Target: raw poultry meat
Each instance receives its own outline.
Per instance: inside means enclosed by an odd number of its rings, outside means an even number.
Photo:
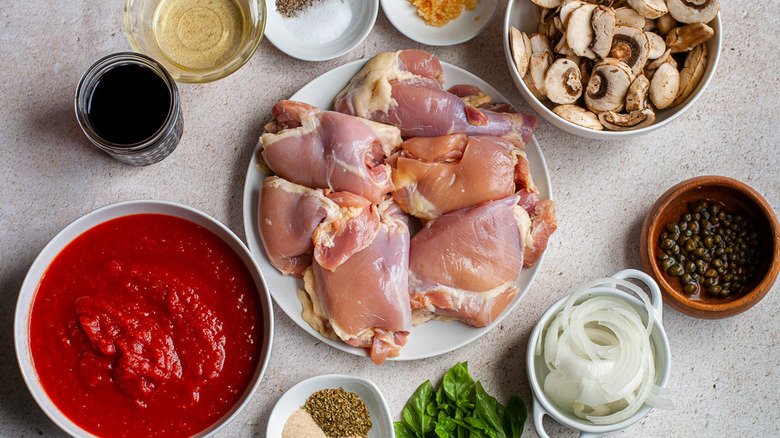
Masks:
[[[258,229],[266,253],[271,264],[284,274],[301,277],[304,270],[311,265],[314,248],[312,237],[315,230],[323,220],[338,213],[338,205],[326,197],[322,190],[308,188],[271,175],[263,180],[258,207]]]
[[[403,50],[396,52],[380,53],[370,60],[363,68],[335,98],[334,108],[338,111],[398,127],[403,138],[440,136],[455,133],[464,133],[470,135],[488,135],[502,137],[521,147],[529,141],[538,122],[534,116],[517,113],[505,113],[479,109],[468,105],[456,95],[442,89],[443,79],[443,70],[438,60],[432,54],[419,50]]]
[[[353,198],[338,200],[342,208],[342,217],[334,222],[335,226],[319,229],[314,238],[316,247],[314,265],[304,274],[306,293],[298,292],[304,304],[303,318],[324,336],[339,339],[352,346],[368,348],[372,360],[377,364],[383,363],[387,357],[397,357],[411,327],[411,310],[408,291],[409,231],[404,214],[396,205],[388,201],[380,207],[372,204],[361,205]],[[325,248],[348,247],[346,251],[338,250],[339,256],[336,264],[329,254],[318,250]],[[365,239],[372,223],[377,227],[369,239]],[[354,245],[355,234],[360,234],[363,245]],[[353,221],[363,222],[351,228]],[[378,217],[380,221],[374,222],[371,217]],[[364,231],[355,233],[356,228]]]
[[[275,120],[266,126],[266,133],[261,136],[263,161],[275,174],[292,182],[312,188],[329,189],[335,191],[348,191],[362,196],[374,203],[380,202],[381,198],[393,190],[390,167],[383,163],[385,158],[394,151],[401,142],[399,131],[395,128],[331,111],[322,111],[305,103],[289,101],[281,101],[274,106],[272,112]]]
[[[517,294],[522,266],[527,266],[526,255],[537,256],[535,252],[528,253],[528,247],[534,243],[533,221],[525,208],[518,204],[524,196],[514,195],[497,201],[492,201],[446,214],[429,222],[411,239],[409,291],[416,324],[437,317],[452,318],[476,327],[486,327],[499,316]],[[545,212],[554,214],[553,205],[550,201]],[[541,247],[541,237],[537,245]]]
[[[515,167],[527,168],[527,162],[521,150],[508,141],[498,137],[483,136],[469,137],[464,134],[453,134],[440,137],[418,137],[407,140],[401,145],[401,151],[396,158],[392,177],[396,189],[393,193],[393,198],[403,210],[418,218],[429,220],[446,213],[492,200],[502,199],[515,194]]]

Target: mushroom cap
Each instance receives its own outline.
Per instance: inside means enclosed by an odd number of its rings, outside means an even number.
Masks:
[[[562,58],[555,61],[548,70],[545,79],[545,87],[547,96],[552,102],[560,104],[570,104],[575,102],[582,94],[582,86],[579,67],[575,62],[565,58]]]
[[[546,36],[539,34],[533,34],[530,38],[532,53],[530,61],[530,75],[536,88],[542,95],[546,95],[546,90],[544,86],[544,80],[548,69],[554,60],[549,41]]]
[[[566,32],[566,36],[567,44],[576,55],[583,56],[594,59],[596,55],[589,47],[594,37],[594,32],[591,24],[594,12],[598,6],[591,4],[583,4],[572,12],[569,17]]]
[[[626,97],[626,110],[630,112],[643,109],[647,107],[647,98],[650,87],[650,82],[647,77],[643,75],[639,75],[633,81],[628,90]]]
[[[612,58],[607,58],[594,66],[585,93],[585,102],[587,107],[593,111],[598,113],[606,111],[615,111],[622,107],[629,87],[633,81],[634,77],[629,66],[619,60]]]
[[[683,67],[680,71],[680,86],[677,97],[671,106],[675,106],[683,102],[694,90],[699,83],[704,74],[708,61],[708,57],[707,46],[703,44],[693,49],[687,56]]]
[[[628,4],[636,11],[645,18],[654,19],[658,18],[668,12],[667,6],[664,0],[628,0]]]
[[[576,105],[566,104],[564,105],[560,105],[553,108],[553,113],[570,122],[583,127],[595,130],[603,130],[603,126],[599,121],[598,116],[592,112]]]
[[[649,107],[644,109],[631,112],[627,114],[610,111],[599,114],[599,120],[606,129],[621,131],[639,129],[652,125],[655,120],[655,114]]]
[[[674,66],[669,63],[663,63],[656,71],[650,84],[649,95],[651,100],[657,109],[664,109],[670,107],[675,100],[678,94],[680,86],[680,73]]]
[[[645,32],[648,39],[649,45],[648,59],[656,59],[662,56],[666,50],[666,44],[664,40],[661,36],[654,32]]]
[[[647,36],[642,29],[636,27],[619,25],[615,27],[615,33],[613,37],[612,47],[609,53],[609,57],[622,61],[630,67],[634,76],[640,73],[644,67],[649,55],[649,41]]]
[[[525,76],[530,62],[532,52],[530,40],[528,36],[513,26],[510,29],[510,43],[513,61],[521,78]]]
[[[645,26],[645,18],[633,9],[628,7],[615,8],[616,20],[617,25],[624,25],[636,27],[641,28]]]
[[[564,0],[561,6],[559,14],[561,20],[564,27],[568,27],[568,23],[570,15],[572,12],[584,4],[586,4],[586,2],[579,0]]]
[[[594,11],[592,17],[591,24],[594,34],[593,39],[589,47],[600,59],[607,57],[612,45],[613,36],[616,24],[616,18],[614,9],[603,6],[599,6]]]
[[[692,50],[695,47],[705,42],[714,36],[714,30],[706,24],[702,23],[694,23],[673,29],[667,34],[666,41],[666,45],[670,48],[672,53],[678,53]]]
[[[667,0],[667,5],[671,16],[677,21],[683,23],[708,23],[716,17],[720,7],[720,0]]]
[[[677,23],[675,19],[668,13],[658,18],[656,25],[658,31],[661,36],[664,36],[675,27],[676,27]]]

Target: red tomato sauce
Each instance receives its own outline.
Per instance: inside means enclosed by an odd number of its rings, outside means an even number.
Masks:
[[[168,215],[140,214],[110,220],[83,233],[58,254],[41,280],[34,300],[30,325],[30,344],[35,367],[44,389],[60,410],[77,425],[96,435],[105,437],[188,436],[207,429],[235,405],[252,380],[261,354],[262,320],[257,292],[248,269],[233,250],[212,232],[190,221]]]

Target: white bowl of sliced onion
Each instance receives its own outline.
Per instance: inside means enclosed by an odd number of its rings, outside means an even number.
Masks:
[[[669,375],[671,363],[669,343],[661,323],[663,303],[659,288],[653,279],[643,272],[629,269],[619,272],[611,277],[592,281],[584,285],[571,295],[558,301],[544,314],[532,333],[529,343],[527,358],[528,374],[534,397],[533,417],[537,433],[544,438],[548,438],[542,420],[546,414],[565,426],[580,432],[580,437],[591,437],[625,428],[640,420],[654,407],[670,409],[673,405],[662,396]],[[634,283],[628,279],[641,281],[649,290],[649,295]],[[631,296],[627,291],[634,292],[640,299]]]

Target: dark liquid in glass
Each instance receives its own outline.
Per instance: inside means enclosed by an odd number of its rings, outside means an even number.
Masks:
[[[144,66],[135,64],[125,64],[111,68],[97,82],[90,98],[88,108],[88,116],[93,128],[98,135],[109,142],[124,145],[132,145],[151,138],[164,125],[170,109],[171,95],[163,79],[152,70]]]

